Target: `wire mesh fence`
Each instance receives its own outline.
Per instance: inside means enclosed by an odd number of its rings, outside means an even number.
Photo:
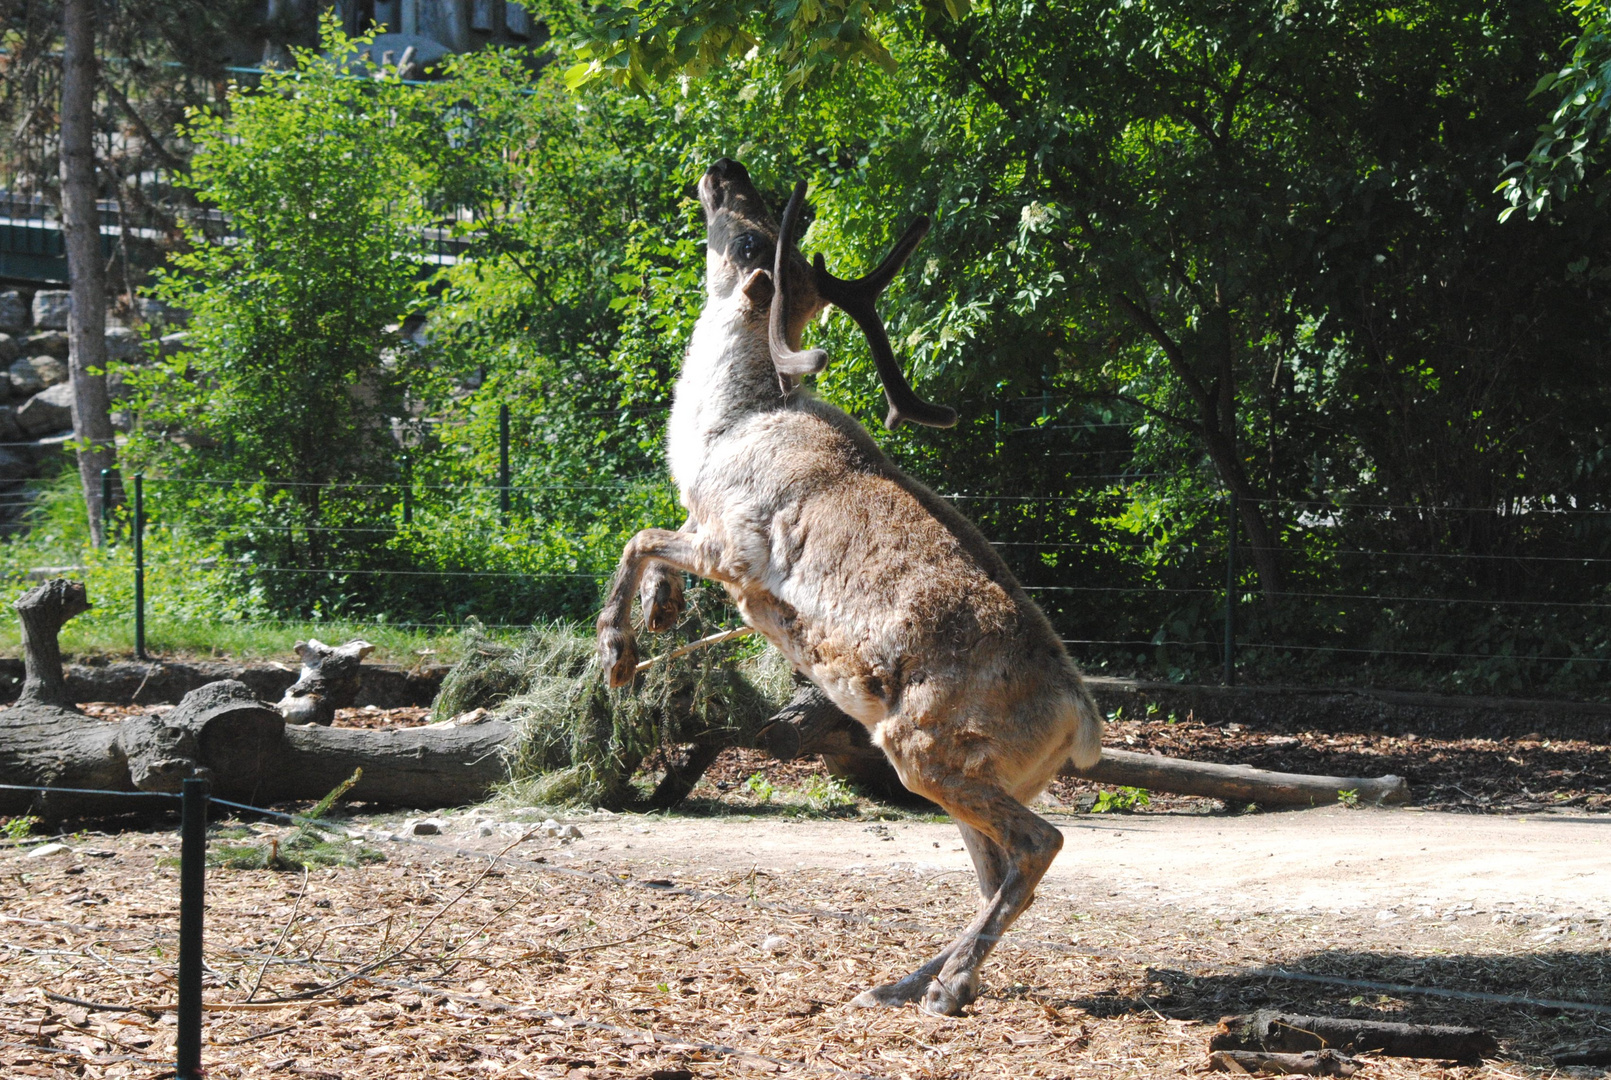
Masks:
[[[1177,497],[1198,504],[1192,541],[1172,550],[1089,512],[1098,496],[952,491],[943,494],[974,518],[1078,659],[1089,668],[1185,679],[1316,679],[1343,684],[1425,683],[1464,678],[1472,689],[1592,692],[1611,659],[1604,612],[1611,609],[1611,553],[1600,553],[1598,534],[1611,514],[1595,508],[1544,505],[1482,509],[1373,502],[1332,504],[1327,511],[1368,510],[1386,538],[1400,526],[1482,513],[1540,533],[1498,552],[1396,543],[1369,548],[1307,501],[1259,500],[1268,516],[1285,523],[1279,555],[1289,567],[1279,589],[1266,589],[1230,499],[1213,493]],[[518,627],[555,617],[585,618],[596,606],[628,532],[564,531],[531,510],[532,501],[589,490],[612,492],[656,490],[668,505],[673,496],[664,474],[548,483],[514,483],[505,423],[497,473],[490,483],[395,482],[316,485],[327,500],[354,498],[340,519],[297,519],[270,504],[299,485],[268,480],[180,477],[136,477],[127,518],[107,531],[123,538],[111,555],[135,579],[136,648],[145,654],[145,605],[168,584],[204,572],[279,593],[359,596],[391,626],[449,631],[473,617],[486,626]],[[149,512],[152,491],[180,503],[188,491],[227,489],[256,492],[258,512],[234,527],[251,549],[189,562],[181,546],[150,553],[144,539],[196,529],[196,523]],[[508,538],[505,565],[458,565],[402,541],[445,520],[465,522]],[[1072,479],[1106,485],[1100,498],[1122,499],[1145,475],[1103,473]],[[575,564],[522,563],[521,546],[565,545]],[[1591,526],[1589,542],[1561,543],[1552,525]],[[388,611],[382,600],[412,597]]]

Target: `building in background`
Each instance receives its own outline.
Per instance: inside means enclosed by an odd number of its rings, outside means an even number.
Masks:
[[[309,45],[316,41],[318,15],[333,8],[339,13],[345,32],[354,36],[373,25],[379,30],[370,53],[376,62],[400,63],[407,54],[411,66],[406,76],[422,76],[445,55],[492,47],[538,48],[548,40],[548,29],[515,0],[343,0],[334,4],[317,0],[267,0],[265,15],[266,38],[262,62],[269,64],[284,63],[287,44]]]

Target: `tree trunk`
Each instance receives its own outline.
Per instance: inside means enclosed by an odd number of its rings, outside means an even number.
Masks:
[[[66,708],[72,705],[65,688],[59,648],[59,632],[65,622],[89,609],[85,587],[82,583],[57,578],[35,587],[27,592],[14,603],[21,624],[25,669],[25,679],[17,704],[49,705]]]
[[[102,541],[101,470],[113,467],[115,447],[105,375],[105,333],[106,311],[105,269],[101,250],[94,137],[94,108],[97,72],[94,36],[97,5],[94,0],[64,0],[64,38],[61,113],[62,224],[69,269],[72,308],[69,320],[69,375],[73,393],[71,410],[75,436],[79,443],[78,462],[92,540],[98,545]]]

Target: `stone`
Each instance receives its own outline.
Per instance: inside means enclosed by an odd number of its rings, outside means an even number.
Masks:
[[[68,381],[69,369],[66,361],[51,355],[34,355],[26,358],[25,362],[30,365],[42,384],[43,389]]]
[[[28,304],[20,293],[15,290],[0,291],[0,331],[11,333],[20,333],[30,328],[32,321]]]
[[[183,326],[188,320],[188,313],[154,298],[142,297],[137,299],[137,307],[141,319],[147,323],[158,326]]]
[[[426,818],[422,819],[410,819],[404,822],[401,833],[402,835],[423,836],[433,836],[440,835],[444,832],[445,824],[442,820],[433,818]]]
[[[31,859],[47,857],[71,851],[67,844],[61,843],[46,843],[31,849],[27,853],[26,857]]]
[[[36,394],[45,388],[44,382],[28,358],[15,360],[8,368],[8,380],[11,397],[21,398]]]
[[[105,333],[105,346],[107,359],[125,362],[137,362],[143,359],[145,354],[141,337],[135,330],[125,327],[111,327]]]
[[[28,335],[21,340],[19,350],[21,355],[48,355],[65,361],[69,358],[70,338],[66,332],[57,330],[49,330]]]
[[[16,360],[20,353],[20,348],[16,339],[9,333],[0,332],[0,364],[8,365]]]
[[[560,828],[557,835],[562,839],[574,840],[583,838],[583,834],[575,824],[566,824]]]
[[[67,330],[69,313],[71,309],[71,293],[66,290],[41,290],[34,295],[32,306],[33,325],[41,329]]]
[[[761,950],[769,954],[774,954],[784,949],[788,943],[789,938],[776,934],[768,934],[759,945]]]
[[[22,442],[26,437],[16,418],[16,409],[10,406],[0,406],[0,445]]]
[[[490,837],[494,835],[496,831],[496,827],[495,823],[487,822],[482,822],[476,825],[476,832],[479,837]]]
[[[71,384],[61,383],[35,394],[16,411],[17,422],[28,436],[36,438],[72,428],[71,404],[72,400]]]

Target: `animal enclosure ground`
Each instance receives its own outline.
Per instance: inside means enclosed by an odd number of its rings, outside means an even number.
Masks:
[[[1154,1077],[1202,1072],[1208,1035],[1219,1016],[1256,1008],[1487,1026],[1502,1040],[1502,1058],[1481,1067],[1382,1059],[1366,1066],[1367,1078],[1598,1075],[1550,1068],[1546,1049],[1606,1034],[1607,1016],[1296,981],[1283,971],[1611,1005],[1611,909],[1603,883],[1531,903],[1470,880],[1477,901],[1429,903],[1354,894],[1356,876],[1391,877],[1415,855],[1391,842],[1407,823],[1432,837],[1451,829],[1525,829],[1525,822],[1421,813],[1331,810],[1250,818],[1165,815],[1113,820],[1058,816],[1070,841],[1039,898],[986,967],[984,997],[960,1020],[845,1007],[861,987],[905,972],[973,914],[973,881],[951,827],[934,823],[595,815],[578,818],[580,841],[536,835],[506,811],[449,815],[443,836],[373,841],[389,856],[385,864],[299,873],[210,870],[204,1059],[211,1077],[660,1077]],[[7,1076],[156,1078],[172,1056],[177,877],[172,831],[68,836],[66,852],[31,858],[20,845],[0,850],[0,1072]],[[1293,900],[1248,893],[1191,826],[1232,830],[1242,823],[1291,879]],[[1205,872],[1172,892],[1141,887],[1095,839],[1131,846],[1148,841],[1192,846]],[[1386,863],[1337,872],[1330,859],[1301,856],[1382,834]],[[373,837],[396,833],[397,818],[341,818],[339,826]],[[1601,820],[1579,817],[1585,841],[1603,847]],[[1329,881],[1335,896],[1317,903],[1301,892]],[[271,838],[280,826],[236,824]],[[1529,858],[1556,859],[1517,850],[1517,875]],[[106,1012],[60,998],[118,1007]]]

